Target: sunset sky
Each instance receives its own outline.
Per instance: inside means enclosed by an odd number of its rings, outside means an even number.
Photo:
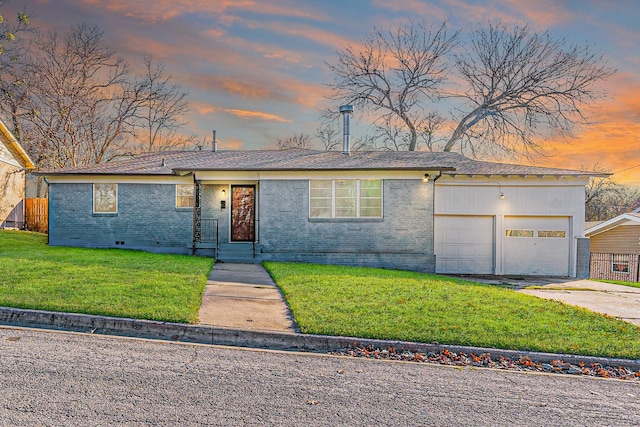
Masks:
[[[325,63],[335,61],[337,50],[359,43],[374,27],[383,29],[407,23],[409,18],[437,25],[446,19],[453,29],[468,28],[469,24],[499,19],[507,23],[528,24],[535,30],[549,30],[553,36],[566,38],[571,42],[591,45],[603,53],[617,73],[601,86],[609,93],[592,113],[595,123],[568,143],[558,143],[548,157],[519,162],[567,168],[590,168],[597,162],[615,173],[614,180],[640,186],[640,1],[634,0],[349,0],[74,0],[8,0],[1,12],[8,18],[23,7],[31,16],[32,26],[64,33],[73,25],[84,23],[98,25],[104,32],[104,41],[134,67],[142,69],[142,55],[151,55],[155,62],[164,64],[166,72],[187,92],[190,109],[188,133],[211,142],[211,130],[216,129],[220,149],[243,149],[274,148],[277,140],[301,132],[313,134],[319,123],[320,111],[327,105],[325,84],[333,77]]]

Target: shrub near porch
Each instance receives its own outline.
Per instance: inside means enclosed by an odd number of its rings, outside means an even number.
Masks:
[[[498,348],[625,358],[640,359],[640,327],[555,301],[541,299],[507,289],[434,275],[392,270],[307,264],[267,262],[265,266],[285,295],[300,329],[305,333],[335,335]]]

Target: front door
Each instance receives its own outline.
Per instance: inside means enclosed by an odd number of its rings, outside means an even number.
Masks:
[[[251,242],[255,241],[255,186],[251,185],[241,185],[237,186],[231,186],[231,241],[240,242]]]

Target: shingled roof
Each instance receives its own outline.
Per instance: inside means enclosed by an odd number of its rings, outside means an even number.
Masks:
[[[469,159],[457,153],[441,152],[356,151],[349,155],[335,151],[317,151],[300,149],[288,150],[259,150],[185,151],[161,152],[140,154],[128,160],[98,164],[91,166],[38,172],[39,175],[173,175],[196,171],[282,171],[345,170],[439,170],[451,175],[533,175],[556,176],[603,176],[592,172],[477,161]]]

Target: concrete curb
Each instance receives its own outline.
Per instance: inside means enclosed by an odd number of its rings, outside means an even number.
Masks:
[[[66,313],[0,307],[0,325],[30,327],[89,333],[155,339],[193,343],[247,347],[265,349],[314,352],[323,353],[360,347],[387,348],[392,347],[399,351],[409,351],[425,353],[445,350],[476,354],[489,353],[494,357],[502,356],[514,360],[526,356],[539,363],[560,360],[573,364],[585,363],[587,365],[598,363],[604,366],[620,366],[634,370],[640,370],[640,359],[636,360],[584,356],[567,354],[559,354],[461,346],[446,345],[347,337],[232,329],[211,326],[183,324],[82,314]]]

